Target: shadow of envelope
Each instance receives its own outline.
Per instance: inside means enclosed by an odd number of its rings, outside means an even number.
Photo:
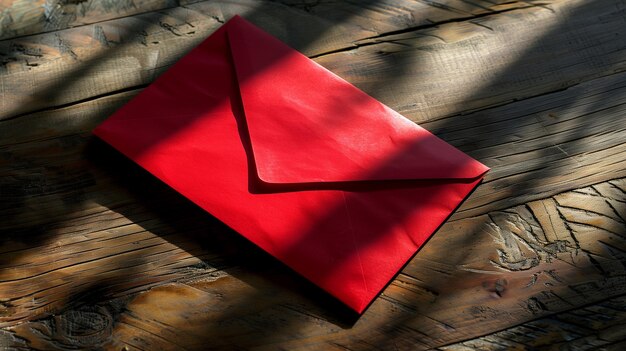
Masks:
[[[96,128],[94,133],[176,190],[254,243],[358,312],[362,312],[420,247],[478,184],[488,168],[387,107],[332,73],[241,18],[236,16],[189,53],[135,98]]]

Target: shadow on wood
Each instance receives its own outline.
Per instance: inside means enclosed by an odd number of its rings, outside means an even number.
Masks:
[[[195,349],[204,349],[219,336],[226,334],[216,347],[231,346],[251,347],[283,342],[296,348],[306,346],[295,341],[317,334],[329,345],[363,348],[426,348],[469,337],[468,329],[480,328],[430,320],[444,307],[442,295],[453,287],[484,286],[481,292],[497,299],[513,290],[511,282],[485,278],[494,273],[512,271],[524,258],[514,262],[513,256],[506,256],[482,276],[463,265],[479,235],[467,235],[450,239],[460,252],[450,253],[446,266],[455,269],[456,275],[441,273],[426,284],[433,292],[432,300],[408,299],[401,303],[388,302],[401,297],[389,288],[363,317],[358,319],[338,303],[248,243],[212,217],[197,208],[109,148],[93,140],[87,130],[42,146],[40,155],[20,154],[19,147],[2,155],[18,171],[2,181],[2,193],[8,201],[2,203],[3,213],[14,214],[3,225],[2,246],[12,248],[16,253],[2,253],[0,267],[20,260],[25,251],[36,242],[55,242],[60,224],[72,220],[64,215],[75,212],[85,203],[93,201],[119,214],[112,223],[89,223],[63,231],[76,231],[76,240],[97,230],[106,230],[112,234],[130,221],[137,224],[129,234],[127,262],[114,262],[106,274],[84,277],[60,277],[55,281],[37,283],[40,289],[49,289],[51,284],[69,284],[71,294],[60,303],[46,307],[47,301],[33,301],[33,316],[12,315],[12,300],[2,301],[2,315],[17,319],[44,317],[38,325],[55,325],[50,314],[65,315],[70,321],[80,315],[110,314],[113,331],[123,310],[129,294],[174,281],[188,283],[214,275],[216,283],[224,279],[220,272],[226,272],[246,293],[220,299],[209,285],[203,285],[216,305],[223,303],[223,310],[203,326],[205,334],[197,334]],[[450,116],[422,124],[428,129],[493,168],[486,181],[473,196],[472,208],[460,209],[460,213],[485,213],[484,209],[501,210],[528,200],[536,200],[536,192],[548,193],[547,186],[569,191],[568,178],[561,182],[545,180],[576,172],[579,162],[587,167],[580,176],[592,179],[588,159],[581,155],[592,142],[600,153],[620,140],[600,138],[623,129],[619,107],[610,104],[626,97],[623,73],[603,80],[603,88],[596,95],[575,87],[554,95],[568,100],[554,105],[539,96],[526,105],[522,101],[514,103],[529,109],[524,116],[503,106],[471,113],[463,122]],[[589,1],[580,4],[556,25],[537,39],[491,81],[458,105],[478,106],[476,101],[506,89],[512,72],[524,71],[532,76],[536,57],[567,55],[576,48],[584,56],[589,45],[583,42],[567,43],[557,34],[585,30],[585,25],[571,29],[572,23],[592,25],[584,20],[602,1]],[[168,275],[137,278],[132,272],[137,266],[158,263],[161,252],[145,251],[133,254],[131,236],[144,230],[156,234],[197,259],[181,258],[184,275],[165,270]],[[607,284],[617,282],[626,269],[618,267],[624,262],[623,246],[617,244],[603,258],[583,247],[573,236],[561,243],[562,254],[583,255],[581,271],[607,276]],[[623,70],[614,54],[607,53],[606,63],[583,59],[584,70],[577,65],[559,72],[576,82],[587,76],[600,76]],[[568,308],[546,287],[547,294],[538,293],[521,302],[527,320]],[[478,218],[467,232],[479,232],[493,223],[502,231],[515,215],[529,217],[528,223],[544,221],[530,205],[531,210],[506,209],[493,218]],[[81,64],[63,80],[37,94],[42,99],[54,99],[66,87],[98,67],[101,57]],[[489,304],[452,311],[472,321],[500,320],[504,326],[509,320]],[[399,79],[428,52],[408,45],[392,61]],[[500,159],[515,159],[522,152],[534,152],[532,172],[515,173],[518,169]],[[420,271],[432,272],[421,258],[419,254],[405,271],[415,275]],[[607,288],[598,284],[580,287],[571,284],[581,298]],[[41,331],[60,348],[69,346],[53,339],[63,331]],[[103,340],[86,338],[73,344],[85,347],[99,344]],[[389,83],[364,87],[374,95],[387,89]],[[483,159],[501,145],[508,145],[495,158]],[[253,23],[265,11],[262,6],[248,17]],[[446,250],[444,237],[428,245]],[[619,165],[624,160],[608,154],[602,158]],[[492,193],[511,194],[494,203]],[[549,67],[537,73],[536,78],[549,77]],[[298,44],[305,46],[316,39],[320,32]],[[585,129],[597,130],[593,138],[581,134]],[[4,271],[3,279],[23,279]],[[497,181],[514,173],[507,185]],[[623,27],[615,29],[618,36],[626,36]],[[538,130],[544,130],[538,141],[532,141]],[[508,141],[523,140],[515,149]],[[115,104],[120,107],[133,92]],[[102,188],[96,193],[89,191],[94,185]],[[67,255],[88,254],[68,250]],[[545,247],[536,254],[548,255]],[[42,267],[39,274],[55,267]],[[114,111],[101,110],[102,117]],[[529,260],[524,262],[531,268],[535,261]],[[143,29],[137,26],[132,32],[140,33]],[[595,172],[612,172],[598,167]]]

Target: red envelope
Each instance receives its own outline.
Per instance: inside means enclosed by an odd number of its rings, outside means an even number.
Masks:
[[[420,247],[478,184],[488,168],[456,149],[237,15],[177,63],[135,98],[96,128],[94,133],[163,181],[254,243],[358,312],[362,312]]]

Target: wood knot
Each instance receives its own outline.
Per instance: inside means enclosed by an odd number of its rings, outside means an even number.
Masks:
[[[503,295],[507,287],[508,283],[509,282],[505,279],[498,279],[494,281],[486,281],[482,283],[483,288],[487,290],[490,294],[490,296],[491,296],[495,298],[501,298]]]
[[[479,306],[473,306],[466,310],[468,312],[475,318],[484,320],[487,319],[493,319],[497,318],[500,314],[500,312],[490,307],[486,306],[482,306],[478,305]]]
[[[113,327],[113,319],[110,313],[105,307],[96,305],[97,306],[83,306],[77,309],[70,310],[60,315],[55,317],[56,331],[57,336],[64,340],[64,344],[86,347],[92,346],[100,344],[111,336]]]
[[[0,301],[0,317],[6,317],[10,316],[14,314],[16,309],[14,305],[9,301]]]
[[[543,313],[549,311],[549,310],[545,304],[540,300],[536,297],[530,297],[526,302],[525,310],[529,311],[532,315],[538,315]]]

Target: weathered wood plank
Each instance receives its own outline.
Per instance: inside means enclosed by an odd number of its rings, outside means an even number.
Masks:
[[[48,309],[54,316],[10,327],[14,344],[25,341],[37,349],[60,350],[78,346],[86,348],[102,346],[108,349],[180,349],[200,350],[229,348],[238,349],[388,349],[411,350],[435,347],[525,322],[585,304],[617,296],[620,302],[626,292],[626,220],[605,206],[587,211],[583,206],[571,207],[571,202],[584,197],[585,203],[594,203],[605,197],[581,189],[516,207],[446,224],[356,323],[340,306],[282,267],[242,241],[224,237],[201,249],[215,252],[213,245],[231,241],[230,262],[237,262],[238,267],[227,265],[216,271],[210,257],[204,259],[204,266],[198,264],[185,268],[197,270],[178,275],[179,282],[154,288],[131,296],[114,299],[116,285],[130,286],[134,284],[123,267],[127,260],[116,260],[118,268],[104,278],[97,272],[71,277],[72,300],[62,301],[55,310],[53,299],[67,299],[67,294],[36,293],[27,300],[4,300],[3,321],[10,320],[10,315],[41,300],[40,294],[47,295]],[[133,231],[136,222],[151,232],[143,232],[154,240],[186,250],[197,245],[185,224],[172,234],[157,238],[159,224],[140,221],[120,206],[115,211],[126,216],[117,225],[119,231]],[[612,303],[606,302],[572,312],[584,325],[573,329],[592,328],[611,341],[622,341],[623,334],[595,313]],[[626,178],[594,185],[592,189],[610,186],[621,209],[626,207]],[[164,210],[179,209],[171,219],[192,209],[174,198]],[[135,239],[114,235],[105,249],[112,253],[123,245],[109,245],[121,239],[130,241]],[[3,294],[16,290],[15,282],[2,282]],[[152,266],[172,261],[166,255],[147,262]],[[622,224],[617,228],[604,228],[608,218]],[[85,260],[89,254],[76,249],[75,260]],[[140,265],[134,268],[145,275],[157,274]],[[600,345],[598,339],[591,336],[578,341]],[[219,231],[207,231],[213,239],[222,235]],[[206,224],[212,220],[202,218],[196,221]],[[194,260],[193,253],[179,253]],[[69,234],[59,234],[55,240],[61,240]],[[24,254],[25,261],[32,261],[34,257]],[[560,320],[568,313],[550,318]],[[76,244],[89,246],[86,239]],[[111,265],[100,259],[106,270]],[[135,251],[133,256],[146,257]],[[543,325],[545,319],[533,323]]]
[[[487,164],[492,168],[483,185],[472,195],[472,199],[455,214],[454,219],[480,214],[494,209],[505,208],[590,184],[624,176],[626,165],[625,149],[626,131],[623,121],[626,98],[626,74],[619,73],[570,88],[566,90],[516,102],[482,111],[420,124],[447,141]]]
[[[449,21],[469,19],[479,16],[510,10],[544,5],[551,1],[526,1],[492,0],[463,1],[453,0],[426,1],[412,0],[370,0],[354,2],[346,1],[341,2],[331,1],[287,0],[272,0],[272,2],[283,4],[300,10],[325,20],[331,25],[342,23],[356,26],[373,32],[372,36],[382,35],[386,33],[419,28]],[[233,9],[230,5],[225,8],[227,18],[242,10],[242,7]],[[181,4],[189,4],[198,2],[198,0],[182,0]]]
[[[133,16],[51,33],[0,42],[0,94],[4,95],[0,103],[1,119],[44,108],[62,105],[146,84],[221,25],[224,21],[222,12],[224,8],[233,9],[239,2],[229,6],[228,2],[205,1],[187,6]],[[328,30],[328,23],[305,13],[279,4],[263,3],[263,9],[278,18],[290,18],[288,22],[276,22],[274,18],[262,17],[269,29],[280,34],[290,44],[310,45],[312,39],[304,30],[294,31],[295,27],[303,25],[307,28],[317,29],[326,33],[323,41],[310,47],[311,52],[321,52],[341,47],[344,41],[368,36],[373,33],[351,26],[337,25]],[[257,1],[243,1],[241,11],[256,9],[261,3]]]
[[[0,88],[3,94],[1,119],[52,106],[56,106],[146,84],[218,26],[224,17],[238,11],[310,57],[348,47],[353,50],[317,57],[319,62],[399,111],[418,121],[430,120],[565,88],[584,81],[623,70],[624,62],[620,54],[624,41],[614,39],[626,34],[620,15],[621,7],[609,2],[554,1],[548,8],[534,7],[485,16],[469,22],[454,22],[397,35],[361,40],[376,35],[373,30],[361,28],[348,22],[331,26],[328,21],[301,10],[270,3],[255,7],[252,1],[232,2],[201,2],[159,13],[147,14],[49,34],[0,43],[0,52],[4,52],[4,72],[0,74]],[[546,61],[549,65],[535,65]]]
[[[457,116],[421,124],[440,137],[492,167],[483,183],[452,219],[464,218],[546,197],[561,192],[626,175],[625,143],[626,129],[622,119],[626,105],[626,72],[587,82],[566,90],[462,116]],[[77,164],[67,166],[69,174],[85,174],[80,147],[84,147],[87,133],[135,93],[128,92],[49,112],[45,112],[2,122],[4,128],[0,129],[0,147],[8,150],[4,158],[6,166],[0,173],[12,175],[11,187],[22,187],[26,183],[43,181],[40,168],[56,163],[61,156],[68,160],[76,160]],[[6,227],[11,223],[17,228],[30,221],[50,220],[50,211],[64,211],[64,207],[32,199],[42,211],[24,211],[24,206],[11,206],[18,213],[14,219],[4,223]],[[79,187],[55,173],[48,173],[47,179],[59,183],[61,187]],[[68,150],[46,154],[53,144]],[[95,190],[83,189],[86,193],[103,191],[100,186]],[[95,175],[89,175],[89,179],[97,179]]]
[[[149,14],[71,30],[82,35],[54,37],[55,56],[45,56],[30,45],[14,46],[22,57],[7,61],[1,79],[30,68],[48,67],[33,77],[49,79],[50,105],[44,94],[27,101],[34,103],[22,112],[86,99],[90,101],[0,122],[0,304],[0,321],[12,331],[0,333],[0,347],[30,344],[39,349],[91,348],[99,342],[111,349],[196,349],[238,347],[301,349],[403,349],[430,348],[461,340],[625,292],[624,244],[625,182],[626,171],[624,109],[626,78],[616,50],[622,50],[622,41],[609,39],[606,33],[622,35],[622,28],[615,27],[623,14],[623,4],[612,2],[556,2],[548,7],[481,16],[470,28],[454,22],[438,27],[362,41],[357,39],[372,35],[372,28],[356,31],[349,20],[333,32],[324,30],[323,5],[316,10],[272,4],[256,9],[251,1],[232,2],[202,2],[159,14]],[[377,97],[376,81],[398,93],[388,104],[399,110],[413,83],[425,48],[440,73],[465,69],[493,78],[471,94],[458,97],[454,81],[439,83],[437,89],[453,91],[453,97],[425,99],[432,105],[406,108],[403,113],[493,168],[485,182],[356,324],[337,304],[239,238],[222,225],[89,136],[91,128],[138,91],[108,94],[146,84],[191,46],[191,32],[210,33],[233,11],[241,11],[308,53],[342,52],[317,58],[353,62],[350,57],[387,45],[389,40],[410,43],[408,48],[386,55],[393,63],[410,68],[399,80],[388,78],[389,71],[362,78],[368,64],[354,66],[348,77]],[[472,69],[482,59],[469,57],[462,52],[483,52],[477,48],[506,47],[500,41],[516,37],[506,25],[507,20],[523,38],[552,38],[556,29],[571,33],[516,52],[520,58],[487,70]],[[68,61],[79,67],[82,59],[107,52],[113,59],[75,70],[73,79],[66,79]],[[532,62],[548,59],[555,74],[528,70]],[[111,80],[112,68],[132,62],[136,65]],[[297,32],[298,21],[309,21],[318,32]],[[288,24],[270,20],[278,11],[293,17]],[[449,41],[435,46],[423,36],[434,34]],[[513,96],[524,100],[488,109],[484,107],[506,102]],[[569,50],[583,51],[576,57],[554,57]],[[358,42],[356,50],[344,51],[346,42]],[[452,63],[438,53],[460,56]],[[486,24],[493,32],[470,29]],[[572,29],[559,22],[572,17]],[[83,81],[83,76],[95,75],[99,80]],[[41,84],[33,80],[27,94]],[[145,23],[155,25],[144,32]]]
[[[114,157],[110,150],[95,146],[88,135],[92,127],[135,93],[127,92],[60,109],[3,122],[2,171],[3,219],[3,274],[2,296],[12,296],[3,302],[5,322],[11,324],[71,308],[66,299],[78,296],[101,293],[107,296],[125,295],[170,281],[199,278],[223,268],[241,265],[242,257],[227,259],[218,256],[234,252],[236,244],[217,244],[215,234],[225,230],[199,211],[184,205],[178,197],[121,157]],[[388,313],[406,313],[405,317],[418,313],[411,304],[441,303],[442,292],[465,291],[457,300],[476,295],[474,290],[466,290],[474,279],[482,280],[480,286],[492,296],[553,275],[552,269],[573,277],[567,283],[580,292],[579,300],[557,292],[560,297],[578,303],[597,296],[599,290],[616,291],[614,285],[620,288],[620,274],[598,284],[596,268],[609,264],[605,272],[618,272],[611,261],[594,257],[603,254],[603,244],[575,241],[567,236],[568,227],[583,234],[590,228],[609,236],[604,242],[614,246],[612,233],[619,232],[619,219],[624,211],[624,181],[613,181],[579,189],[566,195],[530,204],[535,220],[518,208],[515,216],[501,211],[486,228],[497,228],[493,234],[501,249],[493,248],[493,238],[480,229],[484,216],[453,222],[434,238],[456,238],[457,242],[431,242],[388,290],[384,305],[372,309],[376,321],[385,320]],[[490,133],[482,134],[477,127],[501,124],[513,128],[545,120],[558,126],[546,140],[556,140],[564,134],[572,136],[571,142],[600,135],[615,137],[614,142],[583,142],[576,146],[581,155],[576,162],[589,162],[589,169],[610,157],[596,157],[606,147],[623,161],[623,127],[618,124],[626,73],[592,81],[564,91],[469,115],[432,122],[427,126],[471,154],[473,145],[467,142],[460,131],[464,129],[481,143],[498,146],[480,157],[499,161],[492,174],[508,167],[510,161],[501,150],[521,151],[516,147],[526,144],[531,153],[519,159],[522,174],[536,172],[533,160],[541,155],[532,151],[544,148],[537,128],[498,142],[493,136],[504,134],[506,127],[495,127]],[[459,322],[453,318],[460,311],[443,309],[428,316],[434,325],[422,326],[431,339],[419,337],[427,346],[451,341],[436,337],[439,331],[459,339],[466,338],[472,322]],[[476,305],[469,304],[461,314],[480,319],[486,331],[502,328],[504,324],[517,322],[498,310],[500,305],[485,305],[481,302]],[[524,287],[525,299],[502,310],[507,311],[519,305],[528,307],[515,315],[533,318],[533,313],[548,313],[540,306],[550,306],[551,293],[542,295],[536,290]],[[543,228],[537,243],[524,243],[512,236],[510,224],[521,218]],[[448,252],[450,247],[460,247],[459,253],[493,253],[493,266],[481,267],[486,259],[477,254],[478,265],[452,257],[438,258],[437,253]],[[606,218],[589,217],[587,205],[576,211],[569,208],[580,202],[597,205]],[[470,208],[484,186],[510,182],[506,177],[497,177],[478,189],[466,205]],[[530,196],[521,189],[498,194],[492,200]],[[396,331],[399,342],[416,343],[416,332]],[[468,252],[468,246],[476,236],[471,226],[476,226],[484,237],[482,243]],[[575,261],[553,268],[554,255],[577,257]],[[284,271],[272,284],[284,280],[297,286],[302,285]],[[501,269],[509,269],[517,278],[492,278]],[[246,269],[234,275],[247,282],[256,277]],[[581,180],[561,176],[547,180],[569,182],[570,186]],[[203,236],[207,226],[216,230],[206,239],[193,240],[194,236]],[[566,224],[558,219],[576,217],[581,211],[585,215]],[[606,171],[618,172],[624,169],[606,164]],[[282,302],[293,300],[278,293],[272,294]],[[216,246],[209,250],[201,244],[205,240]],[[328,305],[317,309],[318,313],[327,315]],[[578,282],[580,276],[590,277],[591,282]],[[592,195],[602,194],[608,206]],[[507,295],[509,305],[516,299],[515,294]],[[300,315],[309,302],[292,314]],[[297,292],[306,296],[309,285]],[[570,271],[572,264],[580,266],[580,270]],[[486,274],[488,278],[475,278],[474,274]],[[559,151],[563,160],[571,157]],[[235,234],[227,231],[223,240]],[[612,133],[603,132],[604,123]],[[148,204],[159,204],[162,208],[156,209]],[[594,234],[585,237],[601,240]],[[424,256],[430,250],[435,257]],[[449,280],[461,285],[449,286]],[[468,120],[477,123],[473,129]],[[563,308],[557,304],[551,311]]]
[[[505,330],[475,339],[439,348],[439,350],[450,351],[464,351],[509,349],[530,350],[538,349],[561,350],[622,350],[626,344],[626,296],[621,296],[594,304],[533,321]]]
[[[314,4],[305,0],[275,2],[313,14],[318,17],[328,19],[334,23],[349,22],[374,31],[378,34],[453,20],[470,18],[479,15],[518,8],[534,6],[533,2],[501,0],[493,1],[480,1],[455,4],[456,1],[447,0],[437,4],[431,3],[397,1],[373,1],[367,4],[335,3],[320,3]],[[202,1],[152,0],[128,0],[106,1],[84,0],[80,1],[68,0],[37,0],[33,1],[13,0],[0,1],[0,40],[10,39],[16,37],[55,31],[69,28],[142,13],[196,3]],[[232,2],[240,7],[236,10],[243,11],[246,7],[273,6],[275,5],[245,2]],[[237,6],[229,5],[226,11],[231,11]]]
[[[169,8],[177,6],[177,0],[123,0],[117,1],[77,0],[2,0],[0,4],[0,40],[58,30],[123,17],[134,15],[141,13]]]
[[[322,57],[317,61],[414,120],[424,121],[518,100],[569,87],[592,77],[607,75],[626,69],[623,52],[626,41],[614,39],[625,37],[624,27],[613,20],[622,21],[624,4],[613,1],[556,1],[547,6],[509,12],[422,30],[360,41],[359,48]]]

